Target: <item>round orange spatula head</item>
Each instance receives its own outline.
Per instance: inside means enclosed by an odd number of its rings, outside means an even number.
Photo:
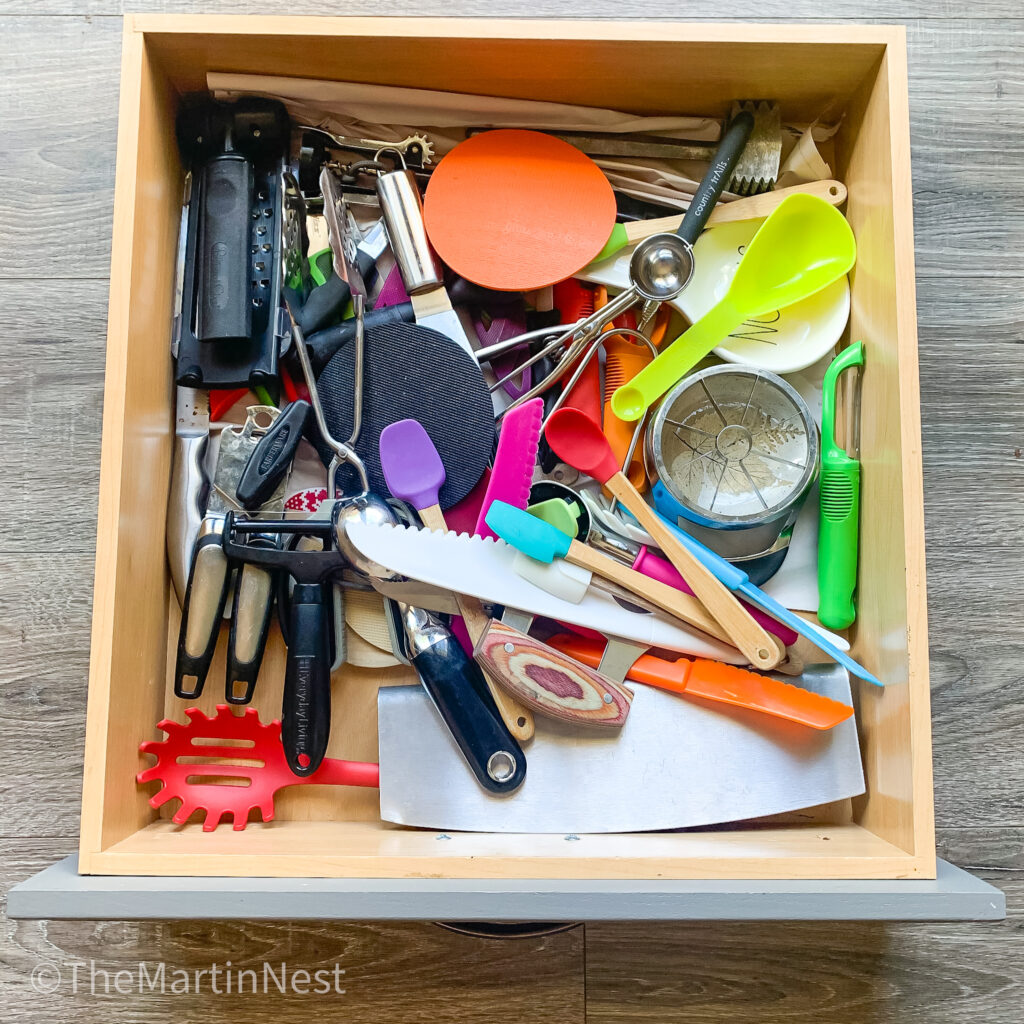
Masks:
[[[430,240],[442,260],[458,274],[479,285],[496,290],[523,291],[544,287],[569,277],[592,260],[605,245],[615,223],[616,207],[612,186],[594,162],[569,144],[540,132],[512,129],[487,131],[463,141],[441,160],[429,181],[424,202],[425,223]]]

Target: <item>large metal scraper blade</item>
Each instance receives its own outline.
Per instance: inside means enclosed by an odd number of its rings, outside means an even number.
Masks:
[[[785,812],[860,795],[865,787],[854,718],[824,732],[745,710],[713,705],[637,685],[630,715],[622,729],[610,734],[537,717],[535,738],[526,750],[528,769],[525,783],[513,796],[495,798],[478,785],[421,687],[383,687],[379,693],[380,801],[383,821],[442,830],[531,833],[603,833],[695,827]],[[794,683],[848,704],[851,698],[848,674],[836,665],[811,666]]]

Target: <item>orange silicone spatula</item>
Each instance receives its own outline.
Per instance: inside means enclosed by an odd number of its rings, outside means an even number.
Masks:
[[[612,186],[594,162],[569,144],[542,133],[514,128],[483,132],[460,143],[443,158],[432,175],[424,199],[424,217],[429,239],[439,256],[456,273],[478,285],[497,290],[526,291],[546,287],[571,276],[602,250],[615,223],[616,207]]]
[[[677,693],[742,707],[799,723],[820,730],[831,729],[854,714],[853,707],[795,685],[712,660],[683,658],[673,661],[642,654],[627,672],[627,679]],[[565,632],[549,639],[548,644],[586,665],[597,666],[600,662],[604,647],[602,640]]]
[[[675,536],[623,473],[602,429],[575,409],[560,409],[548,419],[545,435],[553,451],[566,463],[602,483],[631,512],[720,625],[734,645],[759,669],[772,669],[785,657],[783,650],[719,580]]]
[[[603,397],[603,409],[602,428],[617,461],[622,465],[631,446],[636,424],[618,419],[611,407],[611,396],[617,388],[627,383],[645,366],[652,361],[653,357],[649,349],[620,335],[611,337],[604,342],[605,358],[605,379]],[[642,435],[633,451],[626,473],[632,484],[641,492],[646,490],[648,484],[643,456],[644,440]]]

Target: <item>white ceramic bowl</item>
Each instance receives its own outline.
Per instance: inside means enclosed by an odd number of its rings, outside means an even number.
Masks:
[[[713,351],[723,360],[763,368],[779,374],[792,373],[812,365],[832,350],[846,327],[850,310],[849,280],[844,276],[824,290],[798,303],[745,322]],[[691,323],[703,316],[725,293],[747,245],[763,221],[759,219],[725,224],[705,231],[697,241],[694,251],[694,273],[687,287],[671,302]],[[613,258],[587,268],[576,276],[584,280],[605,285],[615,293],[629,287],[630,248],[622,251]]]

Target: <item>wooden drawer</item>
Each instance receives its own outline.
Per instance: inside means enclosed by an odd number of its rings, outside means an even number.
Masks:
[[[905,44],[900,28],[448,20],[142,16],[125,19],[91,667],[79,871],[88,874],[425,879],[663,880],[668,879],[920,879],[935,878],[919,409]],[[837,176],[849,186],[847,213],[859,243],[849,335],[871,345],[862,398],[863,509],[859,620],[851,636],[853,655],[889,684],[882,690],[859,686],[859,723],[868,793],[855,801],[775,821],[686,833],[582,836],[453,834],[440,843],[435,833],[380,825],[373,793],[311,787],[280,794],[274,823],[204,834],[198,825],[175,826],[152,810],[133,777],[140,766],[138,747],[168,710],[181,719],[181,703],[166,704],[178,610],[170,589],[163,541],[173,429],[172,364],[167,351],[182,175],[172,129],[180,92],[201,89],[210,70],[343,79],[615,107],[646,113],[724,114],[735,96],[776,97],[789,120],[842,119],[836,142]],[[346,737],[344,756],[375,759],[375,678],[368,670],[352,671],[336,702],[337,736]],[[277,637],[266,660],[256,703],[266,721],[279,713],[283,652]]]

